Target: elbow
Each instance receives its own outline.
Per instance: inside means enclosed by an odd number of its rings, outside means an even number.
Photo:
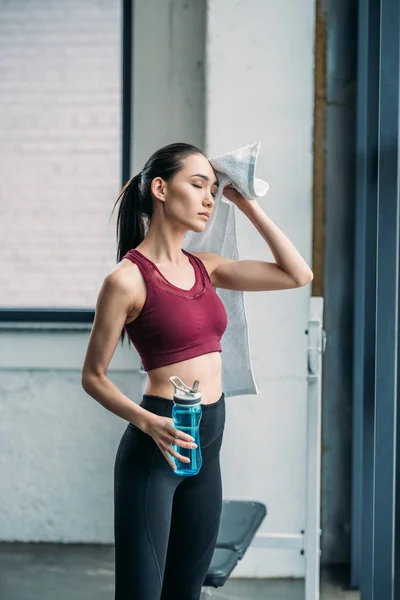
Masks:
[[[85,392],[89,394],[90,395],[92,395],[92,391],[96,386],[96,382],[99,378],[96,374],[84,370],[82,371],[81,380],[81,385]]]
[[[82,371],[81,380],[81,385],[84,391],[88,393],[90,378],[87,372]]]
[[[313,280],[314,276],[313,272],[310,270],[308,270],[307,273],[303,274],[295,279],[297,288],[298,287],[302,287],[308,285]]]

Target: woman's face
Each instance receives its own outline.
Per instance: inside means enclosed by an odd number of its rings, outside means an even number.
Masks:
[[[199,214],[206,212],[211,216],[214,208],[215,197],[217,190],[217,179],[214,171],[207,158],[200,154],[193,154],[183,159],[183,168],[168,182],[163,182],[162,188],[164,192],[164,216],[175,223],[180,227],[198,232],[202,232],[207,224],[208,218]]]

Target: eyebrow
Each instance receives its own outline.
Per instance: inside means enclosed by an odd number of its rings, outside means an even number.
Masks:
[[[191,176],[191,177],[198,176],[202,178],[207,181],[210,181],[210,178],[203,174],[197,173],[192,175]],[[216,181],[212,184],[218,186],[219,184],[218,179],[216,179]]]

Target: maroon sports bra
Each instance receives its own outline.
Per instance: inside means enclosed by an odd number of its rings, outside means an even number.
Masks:
[[[197,257],[182,249],[183,253],[187,255],[195,273],[195,282],[191,289],[187,290],[177,287],[168,281],[153,262],[134,248],[123,256],[138,265],[145,282],[147,290],[145,302],[137,319],[124,326],[127,334],[140,355],[145,371],[171,364],[212,352],[221,351],[221,338],[227,326],[227,315],[224,305],[212,286],[208,273],[202,261]]]

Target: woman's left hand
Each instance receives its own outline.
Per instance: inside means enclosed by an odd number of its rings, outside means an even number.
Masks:
[[[225,186],[223,191],[223,195],[234,204],[241,210],[244,210],[246,206],[248,206],[251,201],[246,198],[231,184]]]

